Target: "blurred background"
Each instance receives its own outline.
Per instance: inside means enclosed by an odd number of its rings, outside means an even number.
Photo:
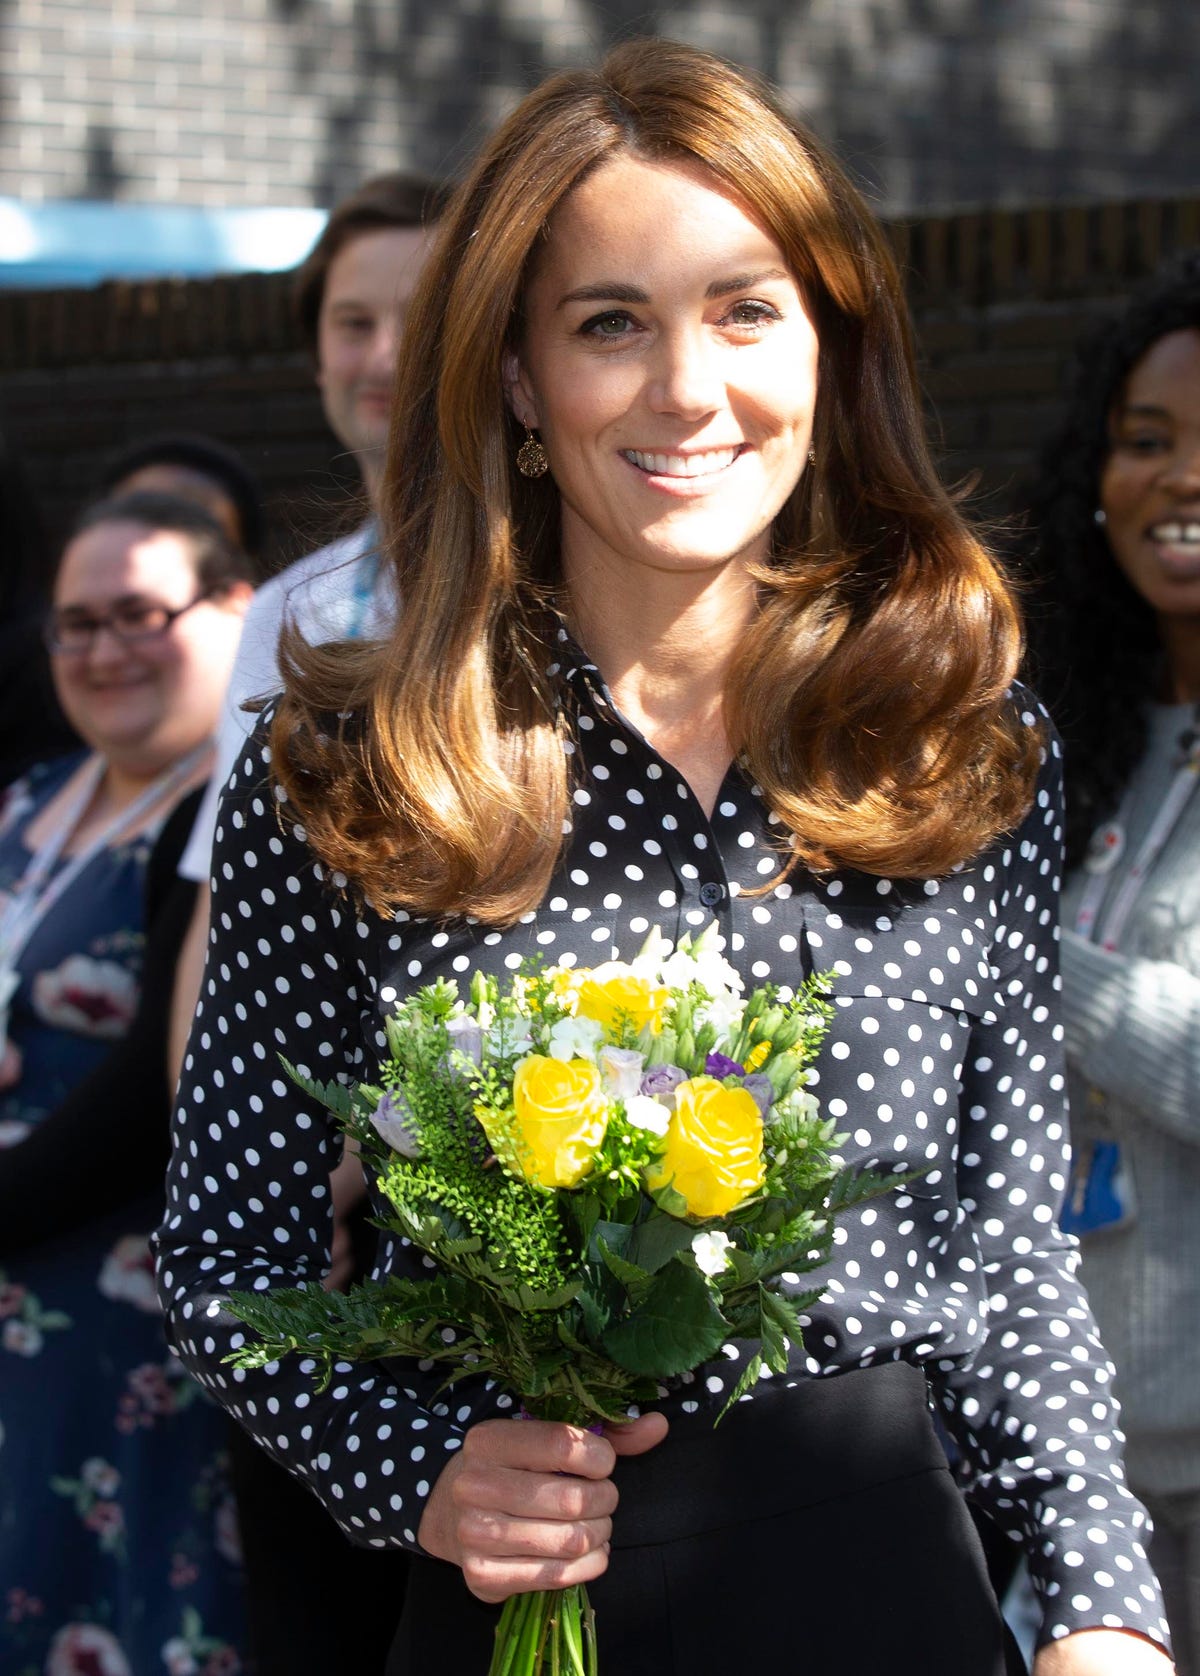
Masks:
[[[457,174],[490,124],[550,69],[590,59],[615,39],[653,31],[692,41],[765,72],[846,163],[886,221],[909,279],[927,391],[951,478],[977,472],[992,505],[1000,506],[1055,416],[1065,356],[1088,317],[1112,307],[1172,250],[1200,243],[1200,9],[1195,0],[750,0],[708,0],[650,11],[622,0],[441,0],[204,0],[0,0],[0,418],[25,457],[53,536],[66,527],[104,454],[127,437],[180,428],[211,433],[236,446],[260,475],[272,508],[276,563],[312,546],[345,478],[289,311],[287,274],[319,231],[326,206],[372,172],[401,166]]]

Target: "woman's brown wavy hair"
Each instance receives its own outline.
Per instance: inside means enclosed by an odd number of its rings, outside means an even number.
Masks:
[[[814,469],[805,472],[775,524],[772,559],[760,572],[760,610],[728,675],[724,707],[729,738],[794,838],[780,867],[851,868],[898,877],[943,874],[1017,823],[1030,797],[1039,745],[1005,698],[1021,655],[1019,618],[1009,589],[939,482],[926,448],[905,305],[892,255],[866,207],[833,160],[750,74],[682,44],[650,39],[619,46],[597,70],[559,73],[530,94],[495,134],[451,203],[408,316],[383,493],[383,541],[403,605],[392,638],[376,645],[308,647],[293,634],[283,647],[287,691],[272,725],[273,765],[317,853],[380,909],[508,923],[539,905],[560,852],[572,786],[549,650],[554,625],[547,605],[559,580],[558,499],[552,477],[527,481],[514,468],[522,433],[506,405],[502,359],[520,341],[523,289],[554,210],[588,173],[615,154],[700,162],[763,225],[784,253],[811,310],[820,345]]]

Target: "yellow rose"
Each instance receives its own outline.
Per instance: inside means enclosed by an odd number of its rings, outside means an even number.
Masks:
[[[757,1102],[743,1087],[727,1088],[713,1077],[701,1075],[680,1083],[662,1157],[647,1172],[647,1185],[653,1190],[669,1185],[684,1197],[689,1214],[706,1219],[724,1216],[761,1187],[765,1173],[762,1154],[763,1125]]]
[[[568,1061],[533,1054],[520,1062],[514,1076],[514,1104],[515,1156],[511,1159],[526,1179],[544,1187],[573,1187],[588,1173],[605,1134],[609,1110],[597,1066],[579,1058]],[[484,1123],[495,1146],[490,1126]]]
[[[607,962],[581,974],[577,992],[577,1013],[601,1025],[610,1032],[615,1032],[619,1015],[625,1015],[638,1032],[649,1024],[656,1035],[661,1030],[664,1012],[669,996],[668,989],[640,975],[627,965],[619,962]]]

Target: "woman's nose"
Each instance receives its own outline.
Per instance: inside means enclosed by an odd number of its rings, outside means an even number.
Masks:
[[[1190,499],[1200,498],[1200,431],[1195,436],[1180,444],[1172,453],[1162,477],[1163,484],[1179,496]]]
[[[663,334],[655,355],[650,388],[648,394],[653,411],[675,414],[686,419],[697,419],[707,416],[722,404],[724,397],[724,382],[719,372],[717,347],[711,343],[703,332],[687,330]]]

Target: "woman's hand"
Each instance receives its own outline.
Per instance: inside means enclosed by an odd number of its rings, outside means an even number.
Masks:
[[[606,1427],[603,1436],[563,1424],[535,1421],[491,1420],[470,1428],[460,1452],[444,1468],[429,1497],[417,1536],[428,1553],[461,1566],[469,1590],[482,1600],[495,1604],[516,1593],[561,1588],[593,1580],[606,1569],[617,1491],[610,1477],[618,1456],[646,1453],[667,1434],[666,1417],[652,1412],[627,1424]]]
[[[1169,1676],[1174,1667],[1167,1655],[1153,1643],[1136,1633],[1101,1629],[1076,1632],[1043,1647],[1035,1657],[1032,1676]]]

